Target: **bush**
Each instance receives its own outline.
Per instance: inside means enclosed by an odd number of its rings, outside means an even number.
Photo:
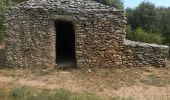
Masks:
[[[3,19],[4,18],[0,17],[0,44],[2,42],[3,38]]]
[[[3,17],[5,12],[7,8],[7,7],[3,1],[0,1],[0,44],[2,42],[3,38]]]
[[[127,25],[126,28],[126,36],[129,40],[133,40],[134,39],[134,35],[132,31],[132,29],[130,25]]]
[[[16,5],[16,4],[15,0],[7,0],[9,1],[5,0],[0,0],[0,44],[3,40],[3,20],[4,14],[10,6]]]
[[[162,44],[164,39],[161,35],[161,34],[158,33],[146,32],[140,28],[135,29],[137,30],[132,31],[130,27],[131,26],[127,26],[126,30],[127,34],[127,38],[130,40],[141,42],[151,43]]]

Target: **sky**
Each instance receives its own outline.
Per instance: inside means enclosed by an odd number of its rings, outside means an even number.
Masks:
[[[137,5],[143,1],[149,1],[153,3],[157,6],[161,6],[170,7],[170,0],[124,0],[125,7],[129,7],[133,8],[137,6],[139,6]]]

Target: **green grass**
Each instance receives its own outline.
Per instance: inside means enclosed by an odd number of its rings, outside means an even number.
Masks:
[[[0,89],[0,100],[102,100],[100,99],[96,96],[93,94],[79,94],[73,93],[67,90],[62,89],[54,90],[38,90],[26,87],[17,87],[10,89],[6,90],[4,89]]]
[[[163,80],[158,79],[155,75],[148,75],[145,80],[142,80],[143,83],[147,85],[156,86],[160,87],[165,85],[162,84]]]
[[[115,96],[117,97],[112,97],[111,100],[134,100],[134,98],[130,97],[125,97]]]

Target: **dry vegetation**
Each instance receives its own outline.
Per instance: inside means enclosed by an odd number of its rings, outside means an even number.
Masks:
[[[0,89],[2,93],[6,93],[6,97],[11,97],[12,93],[19,89],[19,91],[25,91],[25,89],[29,89],[34,90],[33,94],[28,93],[28,98],[37,92],[35,91],[42,91],[36,95],[40,96],[44,93],[44,89],[50,91],[44,95],[57,98],[55,95],[51,95],[52,91],[61,91],[59,90],[69,91],[68,98],[62,100],[89,100],[90,97],[93,100],[170,100],[170,61],[167,67],[165,68],[142,67],[142,68],[123,68],[89,69],[73,69],[63,70],[59,69],[43,70],[39,70],[17,69],[0,69]],[[23,100],[29,100],[26,95],[25,99],[20,99]],[[3,100],[12,100],[7,98]],[[70,99],[75,96],[77,96],[73,99]],[[43,100],[49,100],[48,98]],[[24,86],[25,88],[21,88]],[[21,100],[17,99],[15,100]],[[53,100],[59,100],[55,99]],[[37,100],[39,99],[34,99]]]

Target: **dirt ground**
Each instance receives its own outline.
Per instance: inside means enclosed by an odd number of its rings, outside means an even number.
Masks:
[[[11,86],[27,86],[35,88],[50,89],[59,89],[61,88],[69,90],[76,93],[93,93],[99,96],[104,100],[108,100],[111,97],[131,98],[134,100],[170,100],[170,61],[168,61],[168,63],[167,67],[163,68],[144,67],[138,68],[111,68],[91,69],[85,68],[61,70],[62,69],[40,70],[16,69],[11,69],[7,68],[3,69],[0,69],[0,88],[4,88],[5,87],[7,88]]]

